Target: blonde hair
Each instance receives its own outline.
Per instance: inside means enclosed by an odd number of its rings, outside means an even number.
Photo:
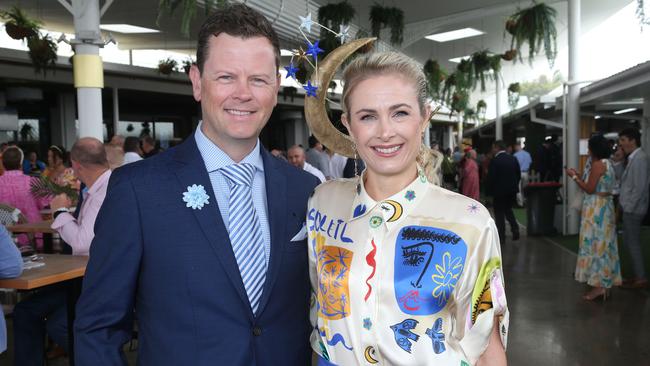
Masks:
[[[378,52],[358,57],[350,62],[343,72],[342,110],[350,121],[349,97],[353,90],[360,82],[374,77],[395,74],[399,75],[412,82],[415,89],[420,112],[423,118],[430,117],[424,115],[428,103],[427,82],[421,66],[413,59],[401,53],[395,52]],[[441,153],[431,150],[423,142],[416,160],[430,182],[436,185],[440,185],[440,170],[442,159]]]

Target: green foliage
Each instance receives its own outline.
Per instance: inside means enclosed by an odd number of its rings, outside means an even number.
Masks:
[[[27,15],[17,6],[13,6],[7,11],[0,11],[0,17],[6,21],[5,26],[6,32],[11,38],[19,40],[31,37],[38,35],[41,24],[39,21],[32,19]]]
[[[479,111],[483,109],[483,110],[487,108],[487,104],[484,99],[483,101],[482,99],[478,101],[476,106],[476,110]]]
[[[541,75],[538,79],[528,82],[524,82],[520,83],[520,95],[528,97],[529,99],[538,98],[542,96],[547,94],[559,86],[563,83],[563,79],[562,75],[558,72],[556,72],[551,80],[545,75]]]
[[[390,42],[394,45],[400,45],[403,41],[404,19],[404,15],[401,9],[394,7],[385,7],[375,4],[371,7],[369,19],[371,23],[371,32],[373,36],[379,38],[381,30],[384,28],[390,28],[391,34]]]
[[[524,44],[528,44],[529,48],[529,61],[532,65],[533,58],[540,52],[543,44],[545,54],[550,65],[552,68],[557,54],[557,32],[555,23],[557,12],[554,8],[543,3],[536,4],[531,7],[520,10],[511,16],[506,23],[506,31],[512,35],[511,49],[518,50],[519,60],[523,61],[521,49]]]
[[[496,75],[501,71],[501,55],[490,55],[489,50],[481,50],[483,51],[478,51],[471,55],[470,60],[470,64],[471,68],[470,71],[472,75],[471,84],[472,89],[475,89],[479,81],[481,86],[481,91],[486,91],[486,80],[494,80]]]
[[[167,59],[163,59],[159,61],[158,65],[158,69],[159,73],[166,75],[170,75],[173,71],[176,71],[178,64],[178,62],[174,59],[170,57],[165,58]]]
[[[72,201],[76,201],[78,197],[78,192],[73,188],[69,186],[63,186],[56,183],[46,177],[42,176],[32,180],[30,184],[30,190],[33,196],[37,198],[53,197],[62,194],[66,194]]]
[[[511,108],[511,109],[515,109],[517,107],[520,96],[521,88],[519,83],[513,83],[509,85],[508,90],[508,103]]]
[[[156,21],[157,26],[164,13],[171,15],[180,7],[182,10],[181,31],[182,35],[189,38],[189,32],[191,23],[196,14],[198,0],[159,0],[158,15]],[[228,0],[206,0],[203,2],[206,16],[213,9],[218,9],[226,7],[228,4]]]
[[[469,101],[469,95],[467,91],[458,91],[453,94],[451,102],[451,109],[456,112],[459,113],[468,109]]]
[[[348,24],[354,17],[356,13],[355,9],[345,0],[338,3],[333,3],[321,6],[318,12],[318,23],[330,29],[335,32],[339,32],[339,26]],[[321,28],[319,47],[325,51],[320,57],[325,58],[326,55],[339,46],[340,42],[336,35],[326,30]]]
[[[466,107],[463,114],[463,122],[466,123],[472,122],[477,123],[479,119],[477,113],[475,109],[470,107]]]
[[[641,25],[642,26],[646,25],[650,25],[650,18],[647,18],[645,12],[645,1],[643,0],[637,0],[637,7],[636,12],[637,18],[638,18]]]
[[[36,73],[41,72],[42,70],[44,77],[47,72],[47,68],[51,68],[54,70],[57,58],[57,53],[58,46],[48,34],[42,36],[39,34],[28,38],[27,45],[29,50],[28,53],[34,67]]]
[[[447,73],[440,67],[439,63],[435,60],[430,59],[424,64],[423,71],[426,77],[429,95],[432,99],[437,100],[442,100],[442,91],[443,81],[447,78]]]

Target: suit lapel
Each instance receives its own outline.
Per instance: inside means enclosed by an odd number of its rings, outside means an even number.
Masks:
[[[207,240],[210,244],[241,299],[250,308],[248,297],[245,291],[239,268],[235,259],[228,233],[223,222],[209,176],[193,135],[191,135],[184,143],[177,148],[174,159],[176,166],[172,167],[184,192],[192,184],[202,185],[209,197],[209,203],[201,209],[186,208],[192,211]]]
[[[283,250],[282,248],[287,237],[286,232],[287,207],[286,178],[279,169],[278,163],[263,147],[261,150],[265,171],[265,180],[267,200],[269,229],[270,229],[271,245],[270,259],[261,301],[258,310],[258,315],[261,314],[269,300],[272,288],[276,279],[282,262]]]

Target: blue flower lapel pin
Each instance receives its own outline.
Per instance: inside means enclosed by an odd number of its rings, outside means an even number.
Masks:
[[[193,184],[192,186],[188,186],[186,192],[183,192],[183,201],[186,202],[186,207],[190,207],[193,209],[202,209],[204,205],[209,204],[209,196],[202,185]]]

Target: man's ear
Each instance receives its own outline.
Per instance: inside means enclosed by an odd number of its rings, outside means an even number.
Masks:
[[[193,64],[190,69],[190,73],[189,74],[192,85],[192,89],[194,98],[197,102],[201,102],[201,73],[197,65]]]

